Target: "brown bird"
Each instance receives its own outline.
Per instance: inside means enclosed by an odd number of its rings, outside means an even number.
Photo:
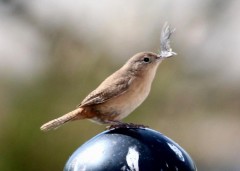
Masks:
[[[85,119],[89,119],[98,123],[103,124],[109,124],[113,125],[124,124],[120,121],[127,116],[135,109],[145,100],[149,93],[151,89],[151,85],[153,80],[155,76],[156,71],[160,63],[166,58],[176,55],[170,47],[170,37],[174,30],[170,28],[168,24],[165,24],[162,31],[161,36],[161,53],[159,54],[154,53],[150,52],[141,52],[136,54],[127,61],[122,67],[107,78],[93,91],[86,97],[76,109],[58,118],[48,122],[41,126],[40,130],[46,131],[56,128],[67,122],[76,120]]]

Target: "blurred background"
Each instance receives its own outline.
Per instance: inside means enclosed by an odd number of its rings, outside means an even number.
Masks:
[[[189,153],[196,163],[199,170],[223,171],[227,170],[234,171],[240,170],[240,138],[239,134],[240,128],[240,47],[240,23],[238,17],[240,13],[240,1],[231,0],[227,1],[221,0],[196,1],[186,0],[179,1],[159,0],[146,1],[142,0],[123,1],[98,0],[49,0],[34,1],[26,0],[0,0],[0,171],[7,171],[53,171],[62,170],[68,158],[77,147],[104,130],[106,126],[100,126],[86,120],[67,124],[57,130],[45,133],[41,132],[39,128],[42,124],[75,108],[87,94],[95,88],[103,79],[123,65],[128,58],[140,51],[149,51],[158,52],[160,32],[165,20],[177,29],[172,38],[172,48],[178,55],[163,62],[159,68],[148,99],[124,121],[148,125],[153,129],[158,130],[178,143]]]

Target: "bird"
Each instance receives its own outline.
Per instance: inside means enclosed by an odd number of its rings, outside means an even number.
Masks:
[[[119,69],[111,75],[104,80],[99,86],[83,99],[83,101],[78,105],[76,109],[67,113],[60,117],[52,120],[42,125],[40,128],[43,131],[48,131],[52,129],[55,129],[67,122],[72,121],[86,119],[90,120],[99,124],[124,125],[124,124],[121,120],[126,117],[136,109],[146,99],[150,92],[152,83],[154,79],[157,69],[161,62],[165,59],[177,55],[172,50],[170,46],[170,38],[171,34],[175,31],[175,29],[171,29],[169,24],[165,23],[162,30],[161,34],[160,43],[161,51],[160,53],[146,52],[141,52],[134,55]]]

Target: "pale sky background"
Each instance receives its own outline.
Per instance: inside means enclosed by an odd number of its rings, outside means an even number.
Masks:
[[[158,39],[152,31],[156,32],[160,31],[162,25],[166,20],[176,28],[176,32],[174,36],[173,44],[178,52],[182,56],[181,60],[186,64],[186,69],[205,71],[208,70],[218,70],[218,79],[229,82],[239,82],[240,62],[239,55],[240,34],[237,33],[240,28],[240,23],[238,17],[240,1],[193,1],[189,0],[175,1],[159,1],[155,0],[151,1],[115,1],[110,3],[106,0],[100,2],[95,0],[91,1],[63,0],[52,0],[32,1],[23,0],[19,1],[12,1],[10,8],[0,7],[0,61],[1,59],[0,68],[1,72],[8,72],[10,74],[23,76],[29,72],[33,73],[42,71],[38,70],[46,64],[44,62],[48,47],[47,37],[37,28],[41,27],[47,30],[62,29],[66,29],[72,34],[91,46],[93,42],[99,41],[99,46],[90,48],[97,53],[103,49],[108,50],[112,53],[113,58],[128,58],[129,54],[133,54],[139,50],[152,50],[147,47],[153,44],[157,44]]]

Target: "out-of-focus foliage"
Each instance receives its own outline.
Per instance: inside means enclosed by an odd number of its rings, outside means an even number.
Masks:
[[[62,170],[67,159],[76,148],[89,139],[104,130],[105,126],[96,125],[88,121],[79,121],[67,124],[55,131],[44,133],[38,129],[43,123],[75,108],[87,94],[95,88],[103,79],[123,65],[127,58],[140,51],[157,51],[159,46],[159,36],[161,27],[167,19],[177,30],[172,40],[174,51],[178,52],[178,56],[164,61],[160,66],[149,97],[141,106],[123,121],[144,124],[165,134],[177,142],[188,151],[197,164],[199,170],[239,170],[240,139],[238,135],[240,128],[240,90],[238,47],[240,39],[237,30],[240,26],[235,19],[240,10],[235,10],[240,4],[234,1],[193,2],[189,0],[182,1],[180,5],[174,1],[130,1],[113,2],[107,1],[103,3],[83,1],[77,3],[72,1],[44,1],[34,2],[32,1],[0,1],[0,128],[0,170],[7,171],[17,170],[22,171],[45,171]]]

